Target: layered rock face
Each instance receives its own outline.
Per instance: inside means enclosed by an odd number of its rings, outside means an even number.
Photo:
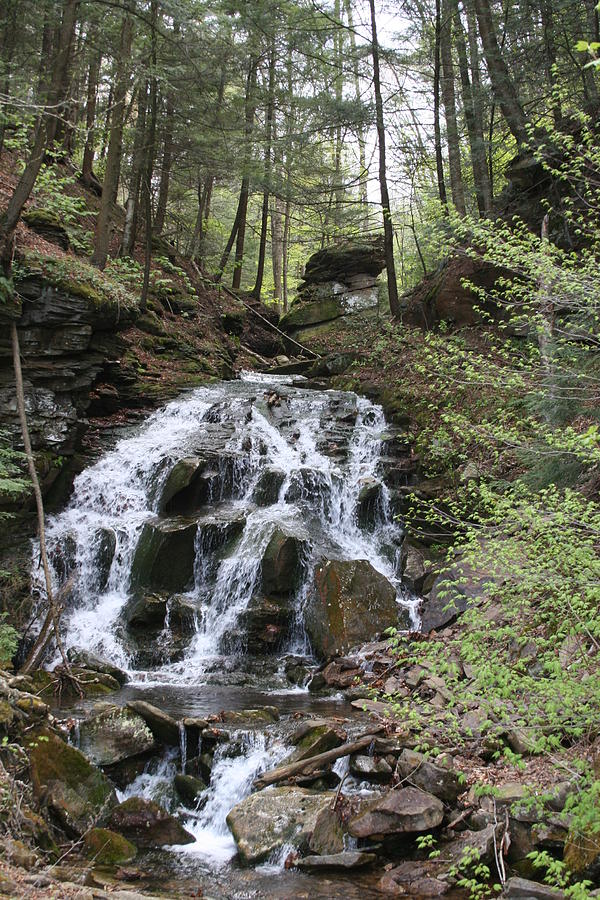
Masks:
[[[385,264],[382,239],[378,237],[374,240],[353,240],[318,251],[307,261],[303,282],[299,285],[298,299],[280,322],[280,326],[295,339],[306,340],[318,339],[334,329],[336,320],[351,315],[373,316],[378,314],[379,294],[377,279]]]

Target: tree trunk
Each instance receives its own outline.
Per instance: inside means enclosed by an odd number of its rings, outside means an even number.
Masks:
[[[45,153],[55,138],[58,118],[61,114],[64,97],[61,92],[64,86],[69,56],[69,49],[76,23],[80,0],[64,0],[62,20],[55,56],[51,71],[49,88],[43,112],[38,121],[33,147],[30,157],[9,201],[7,209],[0,227],[0,261],[3,273],[7,279],[11,279],[15,232],[24,206],[32,191],[44,159]]]
[[[454,205],[459,215],[464,218],[466,214],[464,190],[461,167],[460,140],[457,120],[456,101],[454,86],[454,69],[452,57],[452,6],[450,0],[442,0],[441,15],[440,48],[442,68],[442,80],[441,84],[446,123],[451,191]]]
[[[82,180],[87,187],[97,180],[93,173],[93,166],[95,147],[95,126],[98,82],[102,56],[101,50],[95,50],[93,44],[97,41],[98,35],[97,28],[93,26],[90,30],[90,41],[92,54],[89,66],[87,89],[86,116],[86,138],[83,156],[82,169]]]
[[[255,56],[251,56],[248,71],[245,100],[245,154],[244,169],[236,218],[237,224],[236,246],[232,289],[239,289],[241,285],[247,211],[249,195],[250,179],[249,171],[251,155],[251,140],[254,123],[255,109],[255,91],[257,75],[258,60]]]
[[[260,237],[256,281],[252,293],[256,299],[260,299],[263,284],[268,228],[270,188],[272,165],[271,161],[275,84],[275,72],[276,60],[275,45],[273,40],[270,48],[269,55],[268,78],[268,97],[266,113],[266,125],[264,163],[264,182]]]
[[[485,211],[485,215],[490,215],[493,204],[493,184],[491,180],[491,170],[488,164],[484,133],[484,107],[485,99],[481,84],[478,39],[475,13],[471,0],[463,0],[467,23],[467,30],[469,49],[474,130],[476,149],[476,154],[480,159],[480,165],[482,169],[481,186]]]
[[[9,0],[6,9],[6,16],[0,56],[3,62],[2,81],[2,90],[5,98],[3,102],[4,109],[0,111],[0,154],[3,153],[6,119],[8,113],[12,71],[12,65],[16,43],[17,29],[17,7],[16,0]]]
[[[271,203],[270,219],[271,223],[271,233],[272,265],[274,286],[273,297],[281,311],[283,295],[282,279],[283,257],[283,232],[282,209],[282,201],[277,197],[273,197]]]
[[[142,180],[142,192],[144,216],[145,240],[144,272],[140,302],[140,309],[143,313],[147,307],[147,301],[149,289],[152,252],[153,222],[152,211],[152,180],[154,168],[156,133],[158,106],[158,83],[156,74],[157,48],[158,0],[151,0],[151,71],[149,99],[149,112],[150,116],[146,139],[146,148],[145,165]]]
[[[175,107],[172,93],[169,93],[166,100],[165,127],[163,143],[163,152],[161,168],[161,175],[154,226],[156,234],[161,234],[164,228],[167,206],[171,170],[173,159],[173,140]]]
[[[380,76],[379,48],[376,23],[375,0],[369,0],[371,19],[371,47],[373,63],[373,73],[376,108],[376,121],[379,149],[379,177],[384,229],[384,242],[390,311],[393,317],[399,317],[401,311],[399,302],[394,259],[394,237],[387,180],[386,161],[385,128]]]
[[[137,89],[137,111],[128,194],[126,205],[126,211],[120,256],[132,256],[137,232],[137,225],[141,176],[144,158],[144,144],[148,101],[149,85],[147,81]]]
[[[441,69],[440,41],[441,37],[441,13],[440,6],[441,0],[436,0],[435,15],[434,73],[434,82],[433,87],[434,91],[433,102],[434,128],[434,135],[437,181],[439,198],[443,209],[447,215],[447,195],[444,177],[440,117],[440,91]]]
[[[486,217],[491,209],[491,195],[484,140],[483,131],[478,131],[478,124],[475,113],[475,104],[472,84],[469,75],[469,69],[467,51],[464,32],[460,15],[458,0],[454,0],[455,40],[458,53],[464,112],[469,140],[475,191],[479,213],[481,217]]]
[[[501,52],[497,39],[489,0],[474,0],[478,24],[488,70],[494,95],[501,109],[507,123],[519,147],[527,142],[526,117],[519,100],[515,86]]]
[[[333,196],[333,210],[334,236],[340,232],[342,220],[342,209],[344,192],[342,174],[342,126],[341,120],[336,124],[334,142],[334,173]],[[340,120],[343,95],[343,27],[341,20],[341,0],[335,0],[334,7],[334,17],[336,24],[336,29],[334,33],[334,66],[335,74],[334,78],[336,107],[336,117]]]
[[[282,259],[282,288],[283,312],[286,313],[289,307],[289,291],[288,287],[289,265],[289,257],[291,226],[291,199],[289,195],[285,202],[284,215],[283,242]]]
[[[359,150],[359,195],[362,211],[362,229],[368,233],[369,225],[368,180],[368,171],[366,161],[366,138],[364,128],[360,125],[357,129],[357,138]],[[361,103],[361,96],[358,51],[355,33],[351,0],[344,0],[344,4],[348,25],[353,66],[353,73],[356,103]]]
[[[116,65],[114,95],[114,105],[112,110],[110,132],[100,210],[98,214],[92,263],[103,270],[107,262],[110,240],[111,212],[117,196],[122,150],[125,100],[129,81],[130,57],[133,35],[132,0],[128,0],[125,8],[122,25],[120,45]]]

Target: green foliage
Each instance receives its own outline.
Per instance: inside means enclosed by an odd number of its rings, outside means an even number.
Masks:
[[[6,622],[6,613],[0,613],[0,666],[5,666],[10,663],[17,649],[18,645],[19,636],[17,632],[11,625]]]
[[[22,465],[25,458],[24,454],[13,449],[7,433],[0,431],[0,503],[12,502],[27,493],[30,483],[24,478]],[[0,519],[6,516],[5,512],[0,514]]]
[[[500,884],[491,884],[492,878],[489,867],[481,861],[480,852],[475,847],[467,846],[463,850],[460,860],[450,869],[449,874],[457,879],[457,886],[468,891],[470,900],[483,900],[502,890]]]

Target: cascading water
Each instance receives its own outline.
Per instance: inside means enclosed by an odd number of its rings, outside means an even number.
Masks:
[[[350,393],[316,392],[289,385],[290,380],[247,374],[237,381],[198,389],[165,407],[78,477],[69,506],[48,522],[47,541],[56,586],[71,578],[70,604],[63,617],[66,645],[101,656],[128,671],[134,686],[160,685],[162,691],[199,691],[217,664],[220,677],[244,646],[243,617],[260,586],[262,557],[276,528],[303,540],[302,575],[292,597],[292,626],[280,651],[305,655],[309,651],[301,610],[311,589],[312,571],[319,558],[367,560],[396,587],[399,606],[407,608],[415,623],[415,601],[404,591],[396,569],[402,532],[395,520],[381,462],[387,424],[380,408]],[[283,743],[259,733],[244,738],[244,755],[233,760],[217,753],[211,781],[201,807],[186,823],[198,840],[191,850],[218,864],[232,856],[235,848],[224,821],[229,809],[250,790],[253,777],[283,756]],[[150,593],[158,605],[152,586],[140,586],[140,557],[153,566],[160,554],[160,544],[143,544],[166,531],[182,537],[159,574],[164,582],[164,621],[152,640],[150,656],[139,650],[129,631],[140,598]],[[126,792],[158,797],[178,767],[171,757],[158,770],[139,777]],[[171,588],[182,562],[181,547],[192,532],[192,560],[189,583]],[[189,613],[188,632],[175,653],[156,657],[156,651],[176,643],[178,622]],[[43,584],[34,565],[37,590],[43,597]],[[181,756],[185,766],[185,731],[181,731]],[[367,523],[364,496],[371,489]],[[192,473],[176,483],[178,471]]]

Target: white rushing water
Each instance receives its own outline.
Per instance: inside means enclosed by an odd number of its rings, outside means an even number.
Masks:
[[[349,393],[303,391],[264,376],[248,375],[241,381],[200,388],[153,414],[138,430],[78,476],[68,508],[48,521],[47,537],[57,587],[67,571],[74,574],[72,600],[64,618],[67,645],[100,654],[130,671],[135,668],[124,630],[123,615],[133,594],[129,576],[143,525],[156,517],[161,489],[176,461],[209,452],[218,460],[211,491],[216,502],[211,505],[224,522],[239,519],[245,524],[235,546],[221,557],[197,539],[194,586],[186,597],[197,609],[197,631],[180,662],[166,663],[145,676],[153,681],[193,683],[222,651],[223,638],[232,633],[259,584],[261,557],[276,526],[303,539],[318,553],[344,559],[365,559],[397,586],[399,603],[412,606],[398,580],[393,550],[398,547],[399,528],[390,515],[388,489],[381,484],[374,528],[361,528],[356,514],[361,487],[381,480],[380,460],[385,421],[380,407]],[[259,479],[270,466],[284,474],[276,503],[258,508],[252,498]],[[307,651],[300,610],[309,585],[306,578],[296,594],[296,626],[290,650]],[[269,395],[280,392],[282,407],[269,405]],[[107,544],[115,547],[112,561],[106,550]],[[36,569],[37,587],[43,593],[40,575]]]
[[[401,532],[391,513],[390,495],[382,479],[382,447],[386,426],[382,410],[365,399],[339,392],[315,392],[289,386],[286,380],[248,374],[238,381],[198,389],[167,405],[78,476],[68,508],[48,521],[47,538],[56,588],[69,576],[72,580],[71,602],[63,617],[66,645],[99,655],[128,670],[133,680],[150,685],[201,685],[208,669],[233,647],[245,609],[260,587],[261,558],[276,527],[305,541],[304,575],[294,597],[294,627],[284,650],[303,655],[310,651],[302,623],[302,609],[310,587],[313,567],[318,558],[366,559],[397,587],[398,603],[413,611],[414,602],[404,591],[396,573]],[[140,667],[127,634],[126,615],[139,593],[130,575],[144,527],[160,521],[161,496],[174,465],[191,457],[209,460],[208,495],[190,517],[176,521],[197,524],[192,584],[182,598],[193,609],[194,631],[178,658]],[[182,849],[217,868],[228,862],[236,852],[225,818],[234,804],[248,794],[257,775],[280,760],[287,752],[280,739],[267,732],[245,732],[240,737],[243,753],[231,757],[221,746],[216,751],[210,784],[195,812],[178,810],[197,842]],[[135,779],[121,796],[152,797],[174,812],[179,803],[173,789],[174,774],[185,769],[187,747],[183,727],[180,748]],[[256,505],[256,490],[270,470],[278,472],[278,488],[267,506]],[[359,521],[361,489],[376,486],[369,522]],[[173,598],[168,600],[165,626],[155,642],[169,644]],[[280,870],[288,853],[286,847],[265,864],[265,872]],[[224,546],[220,538],[233,525],[234,537]],[[43,599],[43,583],[34,565],[37,590]]]

